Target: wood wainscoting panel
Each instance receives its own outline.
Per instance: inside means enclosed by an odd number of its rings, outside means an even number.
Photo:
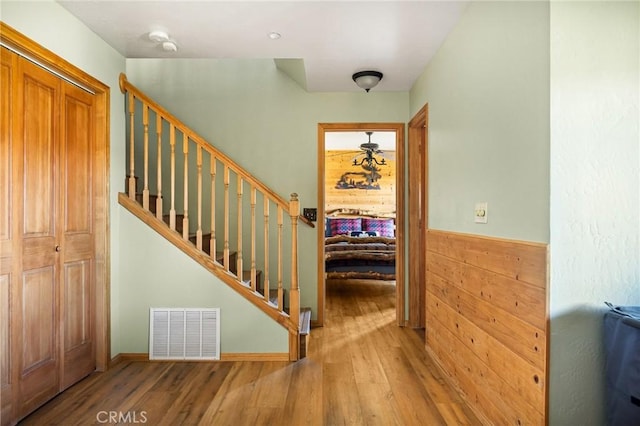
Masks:
[[[429,230],[427,236],[426,348],[477,415],[487,424],[545,425],[547,412],[548,344],[547,245],[543,244]]]

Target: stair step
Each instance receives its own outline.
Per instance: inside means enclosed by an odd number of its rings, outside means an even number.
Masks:
[[[150,211],[155,214],[156,212],[157,200],[158,196],[150,193],[149,198],[149,211]],[[141,193],[137,193],[136,196],[136,201],[141,205],[143,205],[143,194]]]
[[[184,215],[182,214],[176,214],[176,232],[182,234],[183,228],[183,223]],[[169,214],[165,214],[164,216],[163,214],[163,220],[169,227],[170,223],[170,216]]]
[[[211,235],[212,234],[208,233],[202,235],[202,249],[205,253],[210,254],[210,247]],[[189,238],[191,242],[195,245],[196,245],[197,239],[195,234],[191,234]]]
[[[300,358],[305,358],[307,354],[310,339],[311,321],[311,308],[305,307],[300,309],[300,332],[299,336],[300,340]]]
[[[300,335],[306,335],[310,334],[311,324],[311,318],[312,312],[310,307],[303,307],[300,311]]]

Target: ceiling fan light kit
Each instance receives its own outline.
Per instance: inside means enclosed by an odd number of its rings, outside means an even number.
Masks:
[[[373,165],[386,165],[387,163],[383,157],[380,161],[374,157],[374,154],[380,154],[383,152],[379,148],[379,144],[371,142],[371,136],[373,132],[368,131],[364,133],[368,134],[368,142],[364,143],[360,145],[361,150],[364,151],[365,156],[359,161],[356,159],[353,160],[353,166],[361,166],[366,163],[370,170],[376,167]]]
[[[369,70],[354,73],[352,76],[353,81],[361,88],[368,92],[374,87],[378,84],[383,77],[383,73],[377,71]]]

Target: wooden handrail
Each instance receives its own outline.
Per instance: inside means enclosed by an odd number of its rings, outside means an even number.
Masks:
[[[289,203],[282,197],[276,193],[259,180],[245,170],[238,164],[221,151],[214,147],[197,134],[189,130],[188,126],[128,81],[125,74],[121,72],[119,80],[120,89],[122,93],[129,93],[130,97],[130,102],[132,103],[132,96],[140,100],[145,104],[152,105],[154,110],[173,126],[178,128],[184,132],[184,138],[192,140],[196,144],[226,165],[232,171],[241,177],[252,186],[256,188],[261,192],[267,195],[272,200],[283,208],[288,210]],[[301,215],[300,220],[311,227],[315,227],[314,223],[302,216]],[[133,123],[131,131],[133,135]],[[134,111],[131,111],[132,116]]]

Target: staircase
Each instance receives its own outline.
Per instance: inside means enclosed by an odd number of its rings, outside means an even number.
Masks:
[[[125,181],[126,192],[119,194],[119,203],[289,331],[289,359],[293,361],[306,356],[311,314],[310,308],[300,308],[297,235],[299,222],[313,227],[313,223],[300,215],[297,194],[292,194],[288,202],[190,129],[165,109],[128,82],[125,75],[120,75],[120,88],[125,95],[128,118],[127,140],[128,144],[128,175]]]

